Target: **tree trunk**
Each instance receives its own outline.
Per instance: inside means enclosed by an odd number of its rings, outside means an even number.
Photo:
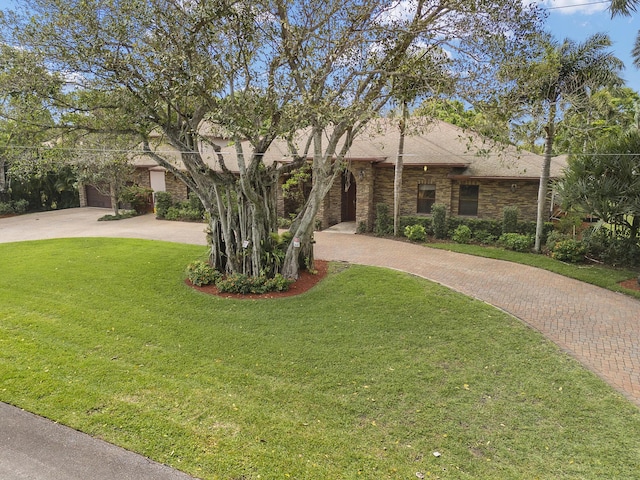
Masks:
[[[408,105],[406,100],[403,100],[401,118],[399,124],[400,136],[398,146],[398,150],[394,175],[394,198],[393,221],[393,232],[394,236],[399,236],[399,227],[400,211],[402,187],[403,161],[406,126],[408,115]]]
[[[115,182],[110,182],[109,187],[109,194],[112,206],[113,211],[115,216],[118,216],[119,214],[118,196],[116,188]]]
[[[546,202],[550,173],[550,166],[551,162],[553,145],[555,134],[555,122],[556,104],[552,103],[550,107],[549,116],[549,120],[545,129],[546,133],[543,166],[540,178],[537,208],[536,229],[534,249],[536,253],[540,253],[545,219],[548,219],[548,211],[545,215],[546,207]]]

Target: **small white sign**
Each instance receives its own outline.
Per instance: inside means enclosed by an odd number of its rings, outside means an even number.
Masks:
[[[242,243],[242,247],[246,249],[249,245],[250,242],[248,240],[244,240]]]
[[[299,248],[301,244],[300,241],[301,240],[297,237],[296,236],[293,240],[293,245],[295,248]]]

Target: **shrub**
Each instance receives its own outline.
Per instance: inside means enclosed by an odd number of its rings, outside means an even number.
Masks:
[[[167,192],[160,191],[155,193],[155,209],[157,218],[164,219],[166,216],[168,210],[173,204],[173,200],[171,194]]]
[[[280,271],[285,259],[287,249],[293,238],[293,233],[286,231],[281,235],[276,232],[270,232],[268,239],[261,240],[262,259],[264,267],[263,273],[269,276],[276,274],[276,272]]]
[[[586,248],[582,242],[571,239],[558,241],[553,247],[551,256],[555,259],[566,262],[575,263],[583,262],[586,251]]]
[[[21,214],[26,213],[29,202],[25,199],[15,200],[17,201],[4,202],[0,202],[0,215]]]
[[[16,214],[22,214],[26,213],[29,204],[28,200],[24,199],[20,199],[13,202],[13,208]]]
[[[292,218],[279,217],[278,216],[277,221],[278,228],[283,229],[287,229],[291,227],[292,222]]]
[[[527,252],[531,251],[534,242],[532,236],[528,235],[523,235],[515,233],[506,233],[501,235],[498,241],[499,245],[500,245],[507,249],[516,251],[521,252]]]
[[[405,227],[404,232],[405,237],[407,237],[410,241],[415,242],[424,242],[426,239],[426,231],[423,225],[415,224],[417,225],[412,225]]]
[[[14,209],[11,203],[5,202],[0,202],[0,215],[7,215],[15,213]]]
[[[569,234],[578,234],[583,230],[582,226],[583,222],[582,220],[582,216],[575,213],[570,213],[560,219],[555,226],[556,230],[562,233]]]
[[[124,219],[131,218],[138,215],[136,211],[132,210],[121,210],[117,215],[109,214],[103,216],[98,219],[98,221],[112,221]]]
[[[374,225],[374,234],[377,236],[382,236],[389,235],[393,234],[393,218],[389,215],[388,206],[382,203],[376,204],[376,217]]]
[[[190,193],[188,197],[188,201],[186,202],[188,205],[188,209],[194,211],[198,212],[199,217],[202,218],[205,212],[205,208],[200,199],[196,194]]]
[[[506,206],[503,210],[503,218],[502,233],[518,233],[518,222],[519,210],[517,206]]]
[[[400,231],[404,232],[404,229],[408,226],[417,224],[421,225],[425,228],[427,235],[433,235],[432,221],[432,217],[418,216],[402,216],[399,223]]]
[[[624,265],[626,267],[640,266],[640,245],[637,239],[616,236],[615,233],[605,228],[599,228],[597,229],[590,229],[585,232],[583,236],[583,242],[587,251],[587,255],[603,262],[609,265],[616,266]]]
[[[457,243],[463,244],[467,244],[470,242],[472,234],[471,230],[468,226],[464,225],[459,225],[455,230],[452,237],[452,240]]]
[[[223,278],[219,278],[216,282],[216,286],[220,292],[225,293],[250,294],[262,294],[274,291],[285,291],[289,289],[291,282],[280,274],[275,275],[272,279],[265,276],[253,277],[242,274],[233,274]]]
[[[194,261],[188,265],[186,270],[187,276],[191,283],[197,286],[207,285],[215,283],[220,277],[220,273],[215,270],[209,263],[202,261]]]
[[[446,207],[444,204],[438,203],[434,203],[432,206],[432,217],[434,236],[439,239],[443,239],[447,237],[447,228]]]
[[[572,238],[571,236],[560,232],[555,230],[550,232],[546,240],[546,250],[552,253],[557,243],[567,240],[571,240]]]
[[[486,245],[490,245],[495,243],[498,237],[485,230],[477,230],[473,235],[474,240],[481,244]]]
[[[139,214],[145,213],[151,197],[152,190],[148,188],[135,185],[124,188],[120,198],[121,201],[129,205]]]

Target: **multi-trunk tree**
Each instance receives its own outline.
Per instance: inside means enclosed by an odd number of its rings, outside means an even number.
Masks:
[[[209,213],[213,243],[210,259],[220,271],[258,275],[265,270],[265,252],[277,227],[275,201],[278,177],[308,162],[313,172],[311,193],[291,227],[292,238],[280,271],[287,277],[296,278],[299,268],[313,259],[312,232],[319,207],[336,178],[342,174],[352,141],[387,104],[392,95],[390,79],[400,74],[411,48],[445,49],[455,60],[452,67],[464,72],[469,80],[494,67],[506,52],[526,48],[528,36],[538,27],[538,10],[518,0],[421,0],[382,2],[370,0],[186,0],[22,0],[28,15],[4,15],[5,43],[42,54],[49,69],[63,75],[68,84],[58,106],[68,113],[74,111],[73,90],[94,91],[96,108],[112,111],[113,132],[140,134],[148,155],[183,181],[198,196]],[[265,161],[269,149],[275,140],[287,141],[286,162]],[[210,139],[212,125],[232,141],[224,149]],[[92,108],[76,110],[73,128],[79,128],[93,113]],[[175,154],[166,154],[167,144]],[[216,152],[208,159],[206,150]]]

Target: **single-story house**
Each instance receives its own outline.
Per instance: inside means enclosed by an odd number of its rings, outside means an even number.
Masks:
[[[493,144],[470,132],[440,120],[431,120],[423,125],[411,127],[405,138],[403,165],[401,204],[401,215],[429,215],[433,204],[437,202],[446,205],[449,215],[501,220],[504,206],[518,206],[521,220],[535,220],[540,172],[543,165],[543,156],[520,150],[510,145]],[[371,123],[367,129],[355,139],[346,159],[347,165],[341,182],[337,182],[326,198],[317,217],[322,228],[343,222],[354,222],[371,230],[375,220],[376,205],[383,203],[392,209],[394,198],[394,173],[400,134],[396,120],[381,119]],[[188,193],[185,185],[152,161],[141,157],[137,162],[136,184],[160,191],[168,191],[177,199],[185,199]],[[265,158],[265,163],[289,161],[286,142],[273,142]],[[235,153],[224,138],[215,136],[214,141],[222,147],[229,169],[235,165]],[[559,178],[567,164],[566,156],[552,158],[550,178]],[[278,201],[279,215],[286,215],[285,201],[280,193]],[[547,210],[551,216],[553,200],[549,194]],[[215,169],[216,158],[212,153],[207,160]]]

